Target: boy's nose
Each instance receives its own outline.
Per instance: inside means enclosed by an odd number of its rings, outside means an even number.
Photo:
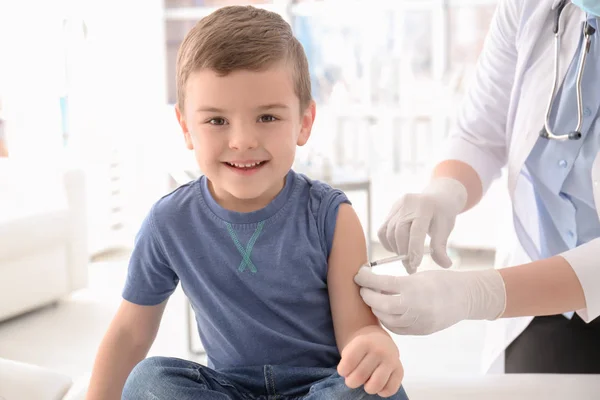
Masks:
[[[250,149],[258,147],[258,142],[255,134],[252,129],[246,128],[239,128],[231,131],[229,142],[229,146],[231,149],[242,150]]]

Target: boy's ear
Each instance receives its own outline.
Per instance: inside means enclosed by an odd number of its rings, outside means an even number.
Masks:
[[[178,105],[176,103],[175,107],[176,117],[184,135],[186,146],[189,150],[193,150],[194,149],[190,134],[186,123],[185,118]]]
[[[297,144],[299,146],[304,146],[307,142],[310,136],[312,129],[313,124],[316,116],[316,104],[312,99],[311,101],[303,113],[301,117],[301,124],[300,133],[298,137]]]

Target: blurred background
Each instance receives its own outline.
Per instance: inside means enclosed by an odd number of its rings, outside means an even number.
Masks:
[[[404,193],[420,190],[426,183],[437,154],[452,129],[453,120],[474,69],[497,2],[493,0],[274,0],[270,1],[182,0],[13,0],[0,0],[0,116],[8,158],[0,163],[0,281],[11,287],[0,293],[0,301],[6,309],[0,318],[0,357],[33,363],[74,376],[90,373],[97,346],[118,303],[134,236],[150,206],[161,196],[198,175],[192,154],[186,150],[174,115],[176,53],[187,31],[201,18],[224,4],[251,4],[280,13],[289,23],[308,54],[314,96],[318,107],[316,123],[309,144],[298,152],[295,169],[344,189],[354,203],[369,239],[372,257],[387,255],[378,243],[376,232],[393,203]],[[484,325],[466,322],[427,338],[396,337],[408,375],[478,373]],[[492,265],[500,227],[505,222],[506,196],[502,180],[495,183],[482,203],[459,218],[449,245],[455,268],[483,268]],[[203,360],[201,345],[196,339],[185,297],[178,291],[170,302],[153,353]],[[23,300],[18,294],[35,292],[39,301]],[[49,200],[55,192],[64,197],[53,206]],[[43,258],[31,259],[32,254],[44,254]],[[57,233],[59,225],[71,228]]]

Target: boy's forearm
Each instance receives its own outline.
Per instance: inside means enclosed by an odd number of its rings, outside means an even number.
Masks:
[[[346,334],[339,338],[337,342],[339,351],[342,352],[343,350],[351,341],[360,336],[367,333],[371,333],[376,331],[384,333],[391,339],[391,337],[387,331],[383,328],[379,322],[372,324],[367,324],[351,332],[347,332]]]
[[[145,358],[149,350],[151,343],[145,344],[136,344],[124,334],[114,333],[109,332],[102,341],[95,362],[89,388],[87,393],[86,400],[120,400],[122,395],[122,391],[127,378],[133,369],[139,362]]]

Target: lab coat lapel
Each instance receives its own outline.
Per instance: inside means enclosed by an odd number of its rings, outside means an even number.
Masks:
[[[557,8],[558,6],[563,0],[555,0],[553,1],[552,10],[553,10]]]
[[[564,1],[562,0],[555,0],[553,1],[552,10],[556,9],[561,1]]]
[[[513,194],[516,186],[517,179],[522,167],[536,142],[545,120],[546,107],[549,100],[554,71],[554,38],[552,31],[554,12],[546,9],[542,15],[537,16],[540,20],[527,25],[539,27],[547,26],[539,37],[528,44],[526,59],[529,59],[535,50],[538,57],[543,57],[535,71],[529,71],[530,77],[537,81],[527,86],[529,90],[536,91],[535,95],[528,93],[523,96],[530,100],[524,105],[528,111],[522,114],[523,121],[515,121],[513,133],[513,144],[509,157],[509,170],[508,183],[509,193]],[[563,10],[560,22],[560,42],[558,82],[560,88],[577,49],[581,35],[581,24],[585,19],[585,13],[575,6],[568,4]],[[523,63],[521,74],[527,73],[527,63]],[[539,45],[544,46],[544,49],[535,49]],[[521,86],[526,85],[521,79]],[[542,23],[545,17],[546,23]]]

